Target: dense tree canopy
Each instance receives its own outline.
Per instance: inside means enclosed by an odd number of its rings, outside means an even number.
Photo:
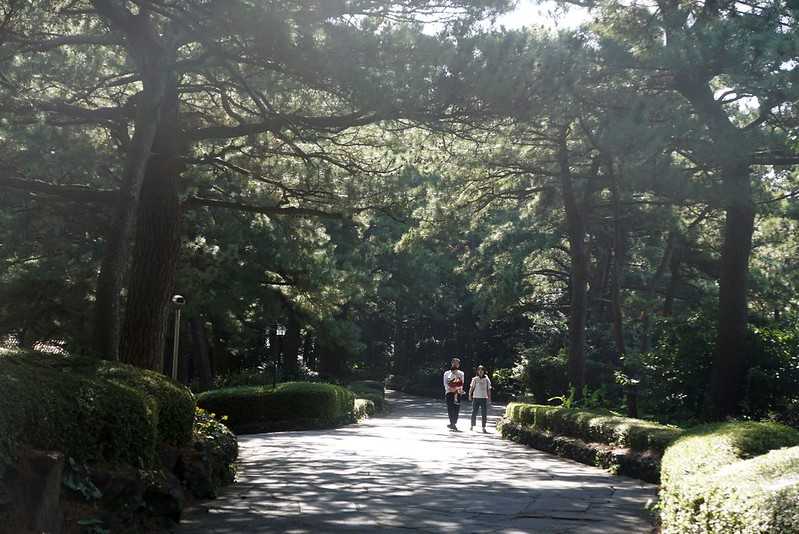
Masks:
[[[172,293],[186,295],[183,378],[206,388],[216,381],[246,380],[279,360],[281,376],[398,377],[423,383],[454,355],[461,355],[468,370],[483,362],[509,395],[527,393],[542,401],[558,395],[671,420],[785,413],[799,401],[799,195],[797,123],[799,41],[796,7],[789,2],[590,2],[590,22],[574,30],[504,29],[491,24],[491,17],[510,8],[509,2],[445,0],[168,1],[76,0],[60,2],[10,1],[0,15],[0,337],[23,346],[46,345],[163,370]],[[275,323],[287,325],[286,336],[276,336]]]

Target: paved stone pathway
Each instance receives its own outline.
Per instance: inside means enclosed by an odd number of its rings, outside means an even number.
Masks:
[[[443,402],[395,394],[390,415],[335,430],[277,433],[241,436],[239,480],[217,500],[204,502],[188,512],[178,534],[219,533],[431,532],[486,533],[642,533],[654,531],[644,507],[656,497],[656,487],[632,479],[612,476],[604,471],[553,456],[501,439],[492,429],[501,409],[492,409],[489,434],[468,432],[469,403],[464,403],[461,420],[462,433],[450,433],[446,428],[446,411]]]

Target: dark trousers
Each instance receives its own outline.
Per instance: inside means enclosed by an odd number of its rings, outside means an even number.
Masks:
[[[487,398],[473,398],[472,405],[471,426],[474,427],[476,423],[477,414],[479,409],[482,413],[482,427],[485,428],[487,420]]]
[[[455,426],[458,420],[460,408],[460,404],[456,397],[457,393],[446,393],[445,397],[446,401],[448,414],[451,426]]]

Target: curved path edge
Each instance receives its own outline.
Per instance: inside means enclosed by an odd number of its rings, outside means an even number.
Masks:
[[[320,431],[286,432],[241,436],[238,482],[226,489],[218,499],[198,504],[187,512],[178,534],[212,533],[268,533],[383,532],[534,533],[625,534],[654,532],[646,506],[656,500],[656,486],[613,474],[500,439],[493,429],[502,407],[492,407],[488,434],[468,432],[470,404],[464,402],[459,434],[446,430],[446,406],[440,401],[391,393],[391,414],[337,429]]]

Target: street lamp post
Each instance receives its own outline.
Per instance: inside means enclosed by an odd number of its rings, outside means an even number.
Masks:
[[[172,298],[172,302],[175,309],[174,337],[173,344],[172,367],[171,374],[173,380],[177,380],[178,353],[179,349],[179,338],[181,315],[181,309],[185,304],[185,299],[183,296],[175,294]]]
[[[286,333],[286,327],[280,324],[275,324],[275,333],[278,340],[278,345],[277,350],[274,354],[274,361],[273,384],[273,389],[275,389],[277,384],[278,367],[282,350],[282,340]]]

